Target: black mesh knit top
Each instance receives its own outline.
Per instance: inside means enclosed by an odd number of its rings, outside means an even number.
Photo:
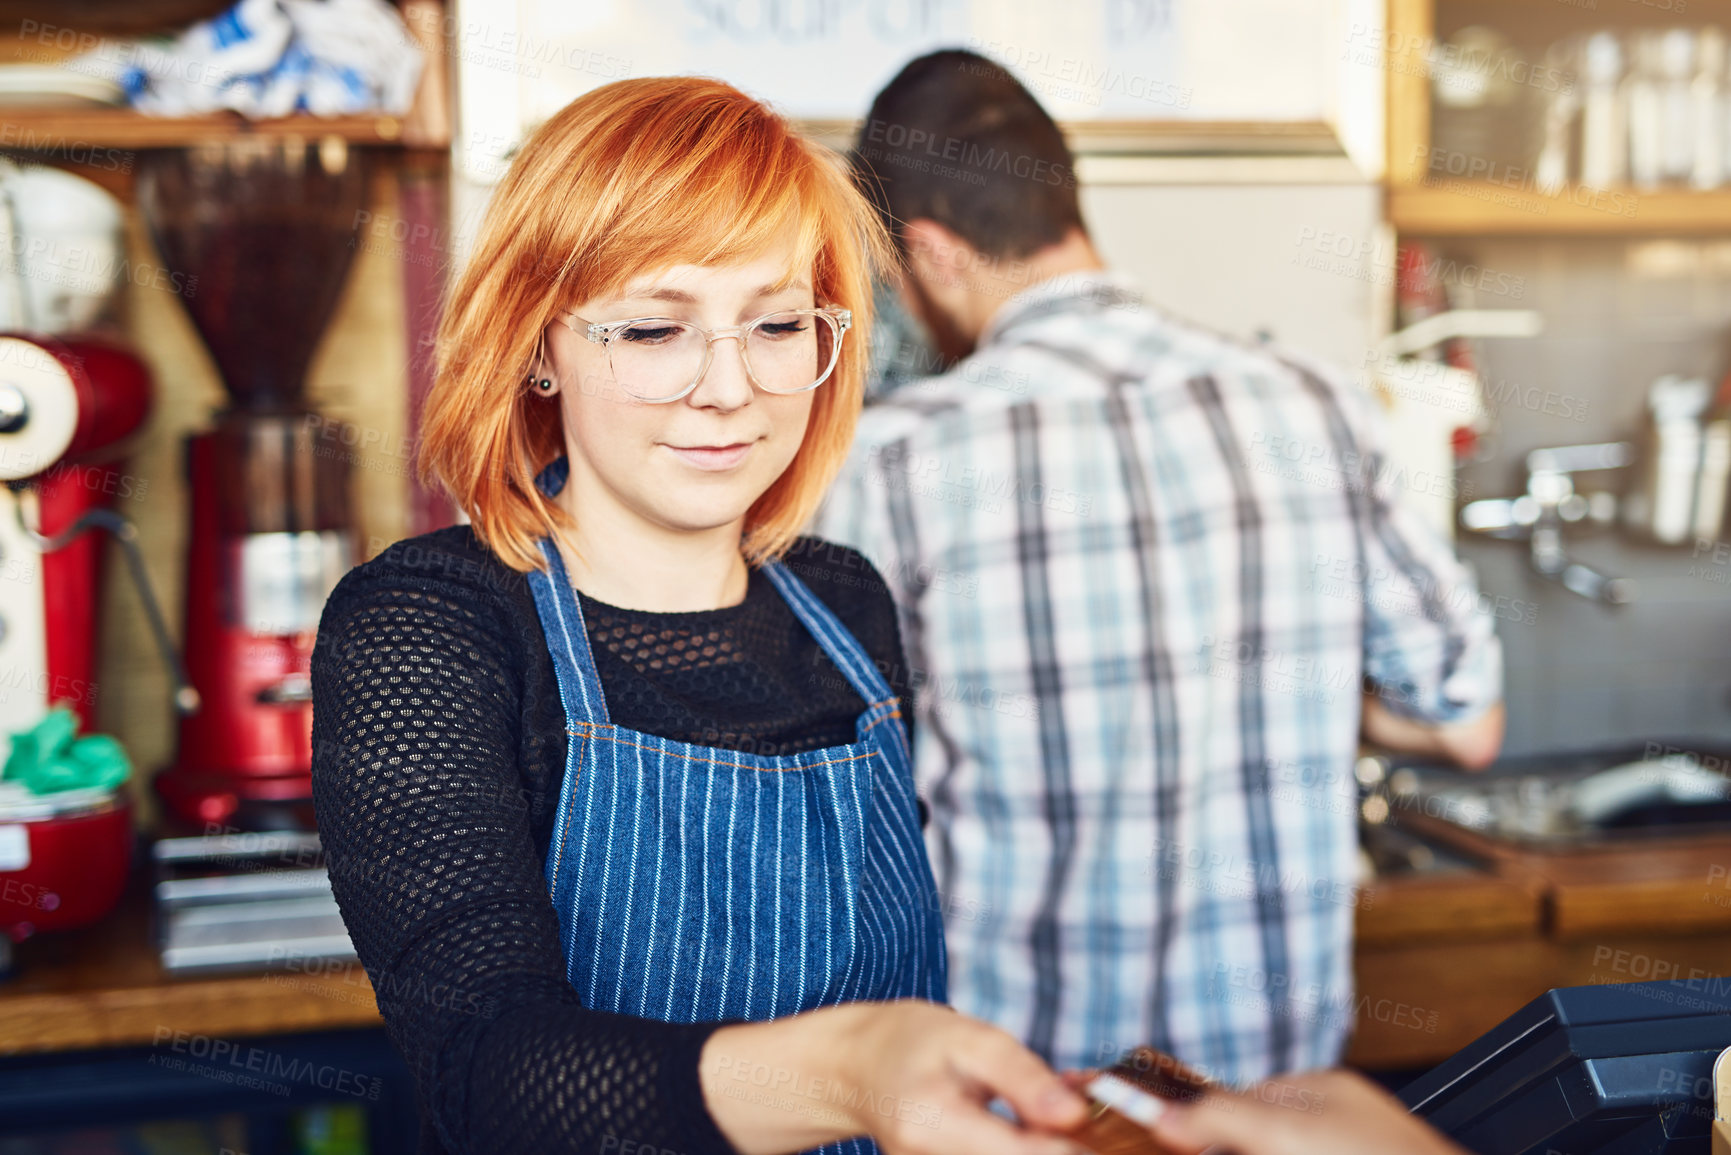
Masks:
[[[313,791],[333,889],[391,1039],[414,1074],[421,1104],[423,1152],[599,1153],[630,1142],[691,1155],[732,1152],[703,1105],[697,1070],[701,1046],[720,1024],[674,1024],[585,1009],[566,979],[558,925],[543,874],[566,756],[566,729],[558,688],[527,579],[506,566],[463,525],[402,541],[345,576],[326,604],[313,659]],[[761,573],[753,569],[743,603],[708,612],[665,614],[623,610],[580,597],[587,632],[613,723],[672,739],[768,755],[853,742],[854,720],[866,706]],[[882,579],[857,552],[802,538],[783,560],[857,637],[903,700],[902,718],[912,718],[893,604]]]

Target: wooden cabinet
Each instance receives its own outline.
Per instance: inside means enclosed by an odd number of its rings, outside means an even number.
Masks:
[[[1463,24],[1482,24],[1547,39],[1603,27],[1615,29],[1717,23],[1731,32],[1731,3],[1715,0],[1659,0],[1647,3],[1585,4],[1539,0],[1388,0],[1384,46],[1387,104],[1387,219],[1399,233],[1417,236],[1508,235],[1567,235],[1638,236],[1731,234],[1731,183],[1716,190],[1601,188],[1572,185],[1553,196],[1537,191],[1531,166],[1464,165],[1460,175],[1432,171],[1432,96],[1429,58],[1435,46]]]

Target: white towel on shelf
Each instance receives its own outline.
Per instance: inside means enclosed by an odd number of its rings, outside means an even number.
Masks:
[[[409,112],[422,69],[422,56],[398,9],[381,0],[279,0],[293,22],[297,41],[304,45],[314,64],[307,91],[309,111],[321,113],[314,100],[333,102],[349,98],[356,85],[364,85],[375,95],[380,108],[399,115]]]
[[[125,87],[134,108],[158,116],[187,115],[229,109],[259,120],[302,112],[327,116],[379,112],[403,116],[409,111],[423,65],[422,54],[397,10],[383,0],[241,0],[223,14],[188,28],[176,38],[105,44],[65,63],[71,69],[116,77]]]

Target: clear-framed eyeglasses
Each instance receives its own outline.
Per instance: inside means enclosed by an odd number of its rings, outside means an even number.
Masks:
[[[849,309],[828,307],[774,311],[735,327],[711,329],[667,317],[646,317],[594,323],[566,310],[559,316],[575,333],[604,348],[614,381],[631,397],[648,403],[676,402],[694,391],[712,361],[714,341],[728,337],[738,340],[748,376],[755,386],[771,394],[794,394],[814,389],[830,378],[839,360],[842,341],[852,322]]]

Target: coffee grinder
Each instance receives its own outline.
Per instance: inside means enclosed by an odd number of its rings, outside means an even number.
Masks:
[[[341,427],[311,411],[304,398],[307,368],[341,294],[366,193],[364,153],[331,136],[320,141],[287,135],[144,153],[138,178],[137,204],[167,265],[198,279],[187,309],[216,364],[231,403],[215,416],[214,428],[187,438],[185,463],[192,512],[186,574],[185,664],[204,708],[180,720],[177,760],[155,778],[158,791],[173,815],[202,827],[312,830],[310,658],[324,601],[354,557],[346,450],[356,439],[331,436]]]

